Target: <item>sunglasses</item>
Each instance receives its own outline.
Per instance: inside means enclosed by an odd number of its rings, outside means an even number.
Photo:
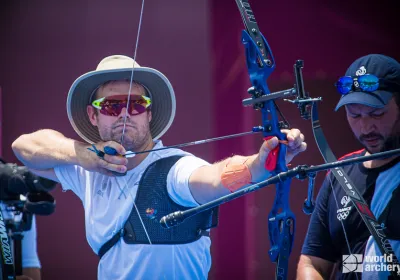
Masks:
[[[129,115],[138,115],[146,111],[146,110],[151,104],[151,99],[148,97],[140,95],[130,95],[129,102],[129,106],[127,106],[128,100],[128,95],[115,95],[101,98],[93,101],[92,106],[100,110],[101,114],[109,116],[118,116],[121,112],[123,108],[127,108]]]
[[[400,86],[396,83],[388,81],[384,79],[381,79],[371,74],[368,74],[354,77],[350,76],[345,76],[340,78],[335,84],[337,89],[340,94],[344,95],[352,91],[357,91],[372,92],[378,89],[395,90],[399,90]]]

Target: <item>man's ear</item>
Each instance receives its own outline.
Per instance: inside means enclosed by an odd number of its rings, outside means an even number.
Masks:
[[[96,110],[93,106],[89,105],[87,107],[87,113],[90,121],[93,126],[97,126],[97,114]]]
[[[148,114],[149,124],[151,122],[152,118],[152,114],[151,110],[148,110]]]

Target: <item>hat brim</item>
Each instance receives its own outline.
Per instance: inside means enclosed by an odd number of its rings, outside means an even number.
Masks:
[[[392,93],[385,91],[375,91],[371,93],[369,92],[363,92],[355,91],[342,96],[337,105],[335,109],[336,112],[340,107],[344,105],[351,104],[360,104],[376,108],[383,108],[389,101],[392,97]]]
[[[95,71],[89,72],[76,79],[69,91],[67,101],[67,111],[68,117],[72,126],[78,135],[87,142],[92,144],[102,141],[98,131],[97,127],[92,125],[87,114],[87,107],[90,102],[91,95],[96,88],[107,81],[118,80],[131,79],[132,72],[132,68],[125,68],[123,69],[118,69]],[[168,130],[172,123],[175,116],[176,108],[176,102],[174,92],[171,84],[167,78],[160,72],[152,68],[144,67],[134,68],[133,76],[132,80],[145,86],[149,92],[152,103],[151,109],[152,115],[152,119],[150,123],[150,130],[153,139],[158,139]]]

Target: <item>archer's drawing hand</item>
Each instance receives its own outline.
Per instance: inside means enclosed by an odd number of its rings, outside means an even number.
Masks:
[[[126,172],[127,168],[128,160],[123,156],[126,152],[125,148],[117,142],[111,141],[105,142],[99,142],[94,145],[99,154],[93,151],[94,147],[91,145],[85,145],[83,149],[77,153],[79,165],[85,169],[91,171],[98,172],[110,176],[116,176],[111,172],[117,172],[122,174]],[[106,146],[115,149],[118,155],[111,155],[104,153],[104,147]]]

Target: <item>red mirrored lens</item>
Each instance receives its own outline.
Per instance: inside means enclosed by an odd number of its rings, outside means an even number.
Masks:
[[[128,95],[118,95],[106,97],[104,101],[100,103],[101,107],[100,112],[101,113],[108,116],[118,116],[121,112],[123,108],[127,108],[127,103]],[[146,106],[147,102],[142,96],[138,95],[131,95],[129,99],[129,104],[128,113],[131,115],[137,115],[142,113],[146,110]]]

